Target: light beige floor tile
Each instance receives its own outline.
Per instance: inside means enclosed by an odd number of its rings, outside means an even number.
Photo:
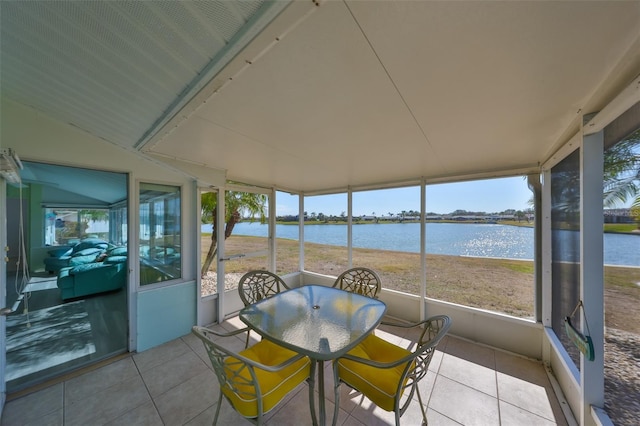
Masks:
[[[23,426],[64,426],[64,409],[59,409],[40,418],[36,420],[23,424]]]
[[[135,425],[138,426],[153,426],[162,424],[162,420],[152,401],[149,401],[127,412],[121,416],[105,424],[105,426]]]
[[[550,387],[550,383],[544,367],[541,362],[527,359],[522,357],[502,352],[503,351],[496,351],[495,355],[496,361],[496,371],[533,383],[546,387]]]
[[[368,426],[358,420],[354,417],[353,416],[349,416],[346,420],[341,426]]]
[[[131,357],[126,358],[104,366],[100,368],[69,380],[65,382],[65,403],[71,403],[91,395],[96,392],[110,387],[118,383],[129,380],[138,375],[138,371]]]
[[[434,353],[431,361],[428,368],[429,370],[435,372],[436,374],[439,370],[444,354],[441,350],[437,349]]]
[[[510,404],[503,401],[499,401],[500,410],[501,426],[519,426],[523,425],[532,426],[552,426],[556,424],[555,422],[549,420]]]
[[[36,423],[47,416],[57,413],[64,408],[63,388],[63,384],[60,383],[11,401],[6,403],[3,411],[1,423],[2,426],[8,426],[22,424]]]
[[[162,364],[140,372],[142,377],[152,397],[156,397],[164,393],[170,389],[195,376],[208,373],[211,374],[212,370],[205,365],[204,361],[197,356],[193,351],[189,351]]]
[[[196,375],[172,388],[168,390],[164,393],[154,398],[154,402],[165,425],[183,424],[193,419],[217,401],[219,394],[219,386],[216,378],[214,374],[211,370],[204,370],[203,373]]]
[[[497,398],[497,387],[495,370],[465,360],[449,354],[445,354],[440,367],[439,374],[492,396]]]
[[[498,372],[497,374],[499,398],[504,401],[530,412],[536,414],[549,420],[556,421],[551,403],[549,398],[554,398],[553,391],[534,383],[530,383],[515,377]]]
[[[121,415],[150,401],[150,397],[144,384],[139,376],[125,382],[122,382],[104,390],[94,393],[87,397],[73,403],[65,404],[65,426],[79,425],[80,426],[98,424],[103,424],[113,420]]]
[[[275,425],[289,426],[308,425],[312,424],[312,417],[309,405],[309,400],[308,389],[306,386],[301,388],[294,394],[292,398],[285,403],[277,406],[272,413],[269,413],[267,424],[277,426]],[[325,409],[327,424],[331,424],[333,418],[334,404],[329,401],[325,401]],[[345,412],[340,412],[338,424],[341,424],[349,415]],[[316,401],[316,410],[318,410],[318,405]]]
[[[427,404],[431,397],[437,376],[433,371],[427,371],[427,374],[418,383],[418,387],[423,403]],[[416,391],[413,397],[414,400],[418,401],[418,396]]]
[[[225,320],[221,325],[222,327],[228,331],[234,331],[240,329],[247,328],[247,325],[242,322],[239,318],[238,316],[234,316]]]
[[[350,414],[350,415],[363,424],[370,426],[383,426],[395,424],[394,413],[385,411],[378,407],[371,401],[367,398],[363,396],[359,396],[358,399],[359,403],[353,409]],[[351,394],[355,396],[359,394]],[[356,401],[352,399],[352,401]]]
[[[478,364],[491,369],[495,369],[495,350],[461,339],[452,336],[448,336],[445,351],[444,352],[465,360]]]
[[[461,425],[461,424],[429,408],[427,412],[428,424],[430,426],[457,426]]]
[[[185,335],[180,338],[185,344],[191,348],[191,350],[197,351],[202,348],[204,348],[204,346],[200,339],[194,334],[190,333]]]
[[[220,389],[202,342],[194,335],[188,334],[169,343],[108,365],[97,370],[5,404],[1,426],[18,424],[33,425],[139,424],[144,425],[167,424],[210,425],[214,416]],[[429,425],[490,425],[502,420],[502,425],[533,425],[566,424],[544,369],[540,363],[481,346],[448,335],[439,345],[426,375],[419,384],[424,403],[428,401]],[[338,426],[394,425],[394,414],[378,408],[358,392],[342,384]],[[268,426],[311,424],[308,387],[305,382],[288,395],[265,419]],[[332,421],[334,403],[332,363],[326,361],[324,371],[327,421]],[[218,425],[250,425],[223,399]],[[401,421],[403,425],[420,424],[422,419],[419,403],[415,397]],[[237,351],[244,349],[244,336],[215,340]],[[236,319],[214,328],[226,332],[244,326]],[[402,344],[409,341],[381,330],[381,335]],[[319,396],[317,387],[314,391],[316,410]],[[491,396],[497,393],[501,401]],[[152,402],[149,392],[156,396]],[[494,365],[498,372],[489,368]]]
[[[180,339],[176,339],[162,345],[155,347],[134,355],[133,358],[137,368],[141,371],[145,371],[154,367],[160,365],[185,353],[190,351],[190,348]]]
[[[185,426],[211,426],[215,415],[215,411],[217,404],[215,404],[208,407],[207,409],[185,424]]]
[[[499,425],[499,420],[498,403],[497,399],[479,391],[442,376],[438,376],[436,380],[431,398],[429,402],[429,407],[441,414],[453,420],[468,426],[476,425],[483,426]]]
[[[223,398],[216,426],[251,426],[253,423],[243,417],[236,411],[232,408],[228,401]],[[202,425],[210,426],[212,423],[214,418],[217,405],[217,397],[216,397],[213,405],[209,407],[204,411],[187,423],[189,426]]]

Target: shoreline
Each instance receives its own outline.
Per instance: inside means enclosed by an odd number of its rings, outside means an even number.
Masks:
[[[523,227],[530,228],[534,228],[534,222],[502,221],[492,222],[481,220],[470,220],[466,221],[446,220],[426,220],[425,224],[450,224],[467,225],[471,224],[480,225],[496,225]],[[604,223],[603,233],[629,235],[636,235],[640,236],[640,226],[635,224]],[[386,220],[379,222],[368,220],[357,220],[352,222],[353,225],[376,225],[399,224],[419,224],[421,221],[409,220],[402,221]],[[348,225],[348,221],[305,221],[304,225],[314,226],[333,225]],[[294,226],[298,226],[299,222],[276,221],[276,225]],[[242,220],[237,223],[255,223],[258,221]],[[630,229],[622,231],[610,228],[618,228],[622,226]]]

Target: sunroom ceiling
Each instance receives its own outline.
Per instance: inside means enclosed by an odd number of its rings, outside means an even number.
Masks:
[[[237,9],[242,2],[70,2],[23,2],[9,7],[2,1],[2,94],[81,128],[110,142],[183,166],[185,170],[202,170],[202,166],[225,170],[230,180],[310,193],[407,181],[423,178],[434,180],[493,173],[536,170],[579,126],[581,115],[599,110],[640,73],[640,2],[581,1],[569,2],[490,2],[304,1],[272,3],[253,2],[248,10]]]

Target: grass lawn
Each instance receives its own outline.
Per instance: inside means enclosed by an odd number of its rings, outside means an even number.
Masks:
[[[525,318],[533,318],[534,294],[533,280],[534,278],[533,261],[493,259],[440,255],[427,255],[427,296],[433,298]],[[605,271],[605,323],[609,327],[640,334],[640,272],[640,268],[612,267],[606,266]],[[420,254],[413,253],[353,248],[353,265],[371,268],[379,273],[384,288],[415,294],[420,294]],[[347,251],[345,247],[305,243],[305,270],[336,276],[347,267]],[[298,270],[299,257],[297,240],[277,239],[277,273],[282,275]],[[226,242],[227,252],[239,252],[266,249],[266,239],[261,237],[232,236]],[[245,272],[252,269],[266,269],[266,257],[244,259],[240,262],[228,262],[227,272]],[[202,236],[202,249],[205,254],[210,244],[210,237]]]

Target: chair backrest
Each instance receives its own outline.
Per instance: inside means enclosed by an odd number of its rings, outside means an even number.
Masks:
[[[232,365],[240,365],[244,364],[239,354],[218,344],[213,340],[220,336],[205,327],[193,326],[192,333],[196,335],[204,344],[206,350],[209,357],[215,373],[222,388],[227,387],[232,390],[236,391],[242,389],[239,393],[246,393],[248,388],[255,387],[255,383],[250,382],[243,376],[239,374],[236,375],[228,373],[229,359]],[[256,393],[249,394],[247,399],[252,399],[256,397]]]
[[[245,306],[252,304],[281,292],[290,289],[279,276],[266,270],[255,270],[247,273],[240,278],[238,289],[239,295]]]
[[[429,365],[432,359],[438,344],[448,331],[451,325],[451,318],[445,315],[438,315],[429,318],[421,323],[423,330],[417,342],[412,354],[413,361],[406,364],[402,377],[399,383],[398,396],[402,395],[404,389],[412,388],[407,400],[412,399],[415,389],[414,384],[420,381],[427,373]],[[401,412],[407,407],[405,405]]]
[[[263,415],[271,410],[300,383],[310,377],[310,359],[266,340],[260,342],[248,349],[237,353],[231,349],[220,344],[226,338],[248,333],[248,328],[235,330],[224,335],[204,327],[192,326],[192,332],[203,342],[220,386],[220,392],[213,424],[217,423],[222,397],[226,399],[237,412],[251,422],[258,425],[262,424]]]
[[[240,355],[218,344],[214,340],[218,334],[204,327],[194,326],[191,331],[203,342],[220,386],[220,397],[214,420],[215,425],[219,412],[220,401],[223,395],[233,407],[233,402],[229,397],[230,392],[245,400],[254,401],[258,404],[257,409],[258,417],[262,416],[262,401],[259,384],[252,366],[246,362]]]
[[[355,267],[345,271],[335,280],[333,287],[373,298],[377,298],[381,288],[381,281],[377,273],[371,269],[360,267]]]

